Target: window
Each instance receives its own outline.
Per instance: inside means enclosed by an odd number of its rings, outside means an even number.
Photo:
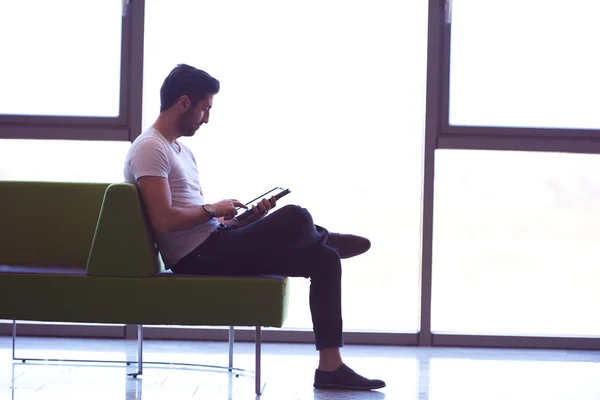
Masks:
[[[98,2],[83,2],[75,0],[58,0],[29,2],[9,1],[0,3],[0,35],[4,38],[0,48],[3,55],[3,70],[0,76],[0,138],[30,138],[129,140],[129,124],[140,125],[132,120],[135,114],[135,93],[136,85],[135,74],[129,75],[130,67],[135,72],[135,60],[141,53],[141,46],[127,50],[132,39],[141,36],[140,25],[132,23],[140,6],[136,3],[128,6],[121,0],[114,0]]]
[[[7,62],[3,63],[3,73],[0,77],[1,96],[0,110],[1,114],[24,115],[80,116],[117,117],[119,113],[121,38],[121,1],[112,1],[87,3],[74,0],[27,2],[3,2],[0,6],[1,23],[0,30],[1,37],[13,39],[3,41],[3,53]],[[79,18],[72,17],[79,14]]]
[[[597,17],[600,13],[600,2],[593,0],[572,0],[567,2],[554,0],[508,0],[501,2],[486,0],[452,0],[449,97],[449,125],[458,126],[567,128],[600,130],[600,73],[600,52],[596,50],[600,31]]]
[[[0,180],[95,182],[120,182],[124,181],[123,172],[124,160],[130,143],[123,141],[114,142],[102,141],[35,140],[3,139],[0,143]]]
[[[344,330],[348,331],[406,333],[416,339],[423,310],[422,343],[428,344],[430,317],[435,346],[455,335],[535,336],[545,343],[565,343],[562,337],[598,337],[600,330],[591,306],[600,300],[592,283],[597,282],[597,201],[600,185],[593,172],[600,167],[598,156],[574,153],[600,153],[600,54],[597,50],[599,1],[510,0],[500,3],[483,0],[452,0],[452,14],[444,25],[444,1],[323,1],[281,2],[272,0],[216,2],[140,0],[95,2],[35,0],[29,3],[4,1],[0,6],[0,49],[4,62],[0,85],[0,180],[122,182],[123,163],[130,141],[153,122],[159,112],[159,89],[166,75],[178,63],[188,63],[210,72],[222,82],[221,92],[215,99],[210,122],[192,138],[183,139],[194,151],[207,201],[236,197],[244,202],[275,186],[287,186],[293,191],[278,204],[296,203],[309,209],[317,223],[335,231],[369,236],[374,245],[366,255],[343,261]],[[433,175],[428,167],[422,192],[422,153],[435,164],[432,310],[420,308],[421,247],[424,254],[425,284],[429,275],[428,239]],[[310,330],[308,281],[297,277],[291,284],[290,313],[284,329]],[[23,322],[23,330],[115,337],[124,335],[124,326],[88,326]],[[167,329],[165,337],[188,338],[199,332]],[[423,146],[425,110],[428,116],[427,146]],[[210,338],[227,333],[213,330],[198,336]],[[0,331],[10,333],[10,322],[0,321]],[[285,332],[288,337],[306,338],[307,333]],[[377,340],[379,336],[358,334],[351,336]],[[426,87],[430,102],[425,108]]]
[[[596,306],[600,301],[597,285],[600,275],[598,268],[600,233],[600,179],[597,172],[600,168],[600,155],[518,152],[437,150],[434,219],[432,332],[437,333],[494,335],[595,337],[600,335],[600,322],[596,316]]]
[[[165,2],[148,0],[146,4],[144,84],[144,128],[152,123],[159,111],[159,89],[170,70],[178,63],[187,63],[207,71],[222,82],[221,92],[215,97],[210,123],[199,130],[194,138],[184,139],[196,155],[204,191],[210,201],[234,197],[245,202],[275,186],[287,186],[293,191],[278,204],[294,203],[310,209],[316,222],[331,230],[366,235],[374,245],[366,255],[343,261],[344,326],[346,330],[417,332],[419,320],[419,268],[422,153],[427,36],[427,3],[422,1],[392,2],[384,0],[340,3],[316,1],[290,2],[268,1],[202,2],[183,0]],[[308,303],[308,281],[298,278],[292,280],[288,328],[308,329],[312,327]]]

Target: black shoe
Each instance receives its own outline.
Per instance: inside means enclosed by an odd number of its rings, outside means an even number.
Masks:
[[[338,253],[342,259],[353,257],[362,254],[369,250],[371,246],[371,242],[366,238],[359,236],[348,234],[330,233],[325,244],[334,248]]]
[[[385,382],[381,380],[374,380],[368,379],[358,374],[344,364],[335,371],[331,372],[322,371],[318,369],[315,372],[314,387],[318,389],[352,390],[370,390],[382,388],[386,386]]]

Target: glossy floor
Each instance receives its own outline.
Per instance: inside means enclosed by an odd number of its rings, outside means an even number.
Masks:
[[[261,400],[313,399],[322,400],[429,399],[433,400],[452,399],[528,399],[600,399],[600,352],[570,351],[461,349],[358,346],[349,346],[344,349],[345,361],[359,373],[386,380],[388,386],[380,391],[366,392],[337,392],[313,390],[312,385],[316,356],[313,346],[307,345],[263,344],[263,375],[266,385]],[[13,362],[10,337],[0,337],[0,400],[57,399],[143,399],[254,399],[254,380],[250,373],[237,377],[226,372],[189,367],[147,365],[139,379],[128,378],[126,374],[135,370],[136,365],[26,362]],[[135,341],[113,340],[39,338],[18,338],[16,357],[76,359],[134,360],[136,352]],[[145,361],[161,361],[227,365],[227,344],[220,343],[162,341],[144,341]],[[236,344],[235,367],[252,370],[254,365],[253,343]]]

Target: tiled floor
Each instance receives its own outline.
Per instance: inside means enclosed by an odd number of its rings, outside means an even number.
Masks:
[[[496,399],[525,400],[600,399],[600,352],[461,349],[349,346],[344,349],[345,361],[360,373],[386,380],[388,386],[380,391],[351,393],[314,390],[311,385],[317,355],[311,345],[263,344],[263,375],[267,384],[261,400],[280,400],[295,399],[330,400],[429,399],[433,400],[456,399]],[[135,371],[135,364],[127,367],[123,364],[88,364],[74,363],[12,362],[10,338],[0,336],[0,400],[77,399],[170,399],[254,399],[254,381],[252,376],[233,376],[225,372],[186,367],[148,365],[139,379],[127,378],[126,371]],[[134,360],[136,350],[135,341],[114,340],[18,338],[17,357],[77,359]],[[145,341],[144,346],[145,360],[226,365],[227,361],[227,345],[223,343],[161,341]],[[252,370],[254,363],[252,343],[236,344],[235,366]]]

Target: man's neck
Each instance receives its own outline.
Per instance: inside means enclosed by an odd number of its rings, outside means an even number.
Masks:
[[[155,129],[161,133],[170,143],[174,143],[178,138],[182,136],[178,131],[176,122],[170,118],[166,115],[161,114],[154,123],[150,126]]]

